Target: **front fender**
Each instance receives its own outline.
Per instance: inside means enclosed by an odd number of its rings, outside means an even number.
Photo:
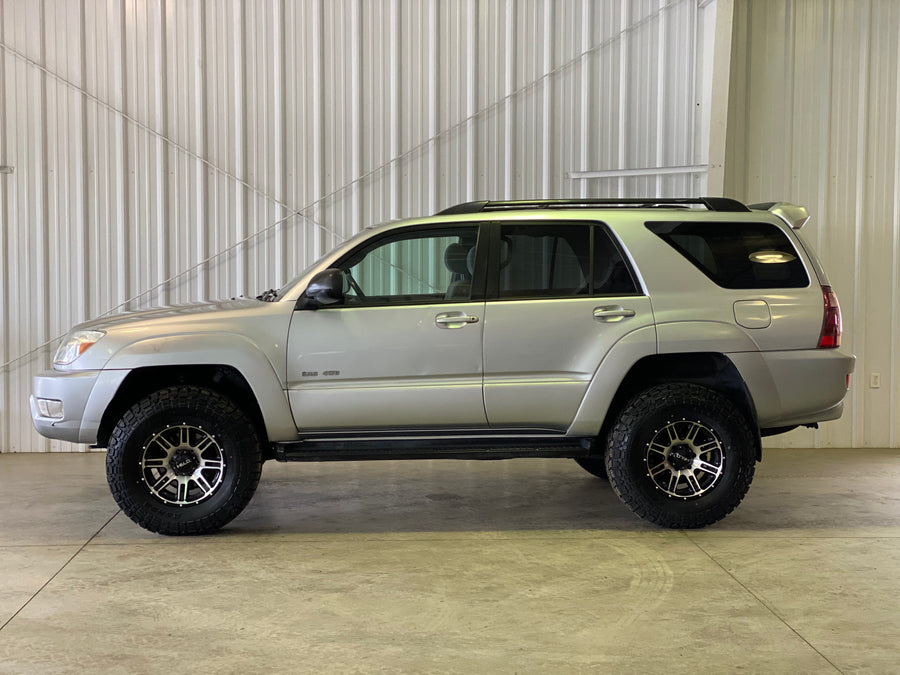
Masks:
[[[286,395],[276,368],[258,345],[244,335],[224,333],[170,335],[140,340],[126,346],[114,354],[104,366],[104,370],[129,370],[158,366],[170,366],[223,365],[233,367],[244,377],[253,392],[261,411],[269,439],[275,441],[296,439],[297,434]]]

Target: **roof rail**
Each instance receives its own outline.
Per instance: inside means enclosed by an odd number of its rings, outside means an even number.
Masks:
[[[736,200],[723,197],[702,197],[700,198],[610,198],[523,200],[499,201],[474,201],[458,204],[440,211],[437,215],[452,215],[478,213],[488,211],[497,211],[527,209],[551,209],[609,207],[629,207],[633,208],[671,206],[684,207],[695,205],[705,206],[709,211],[732,212],[750,212],[746,205]]]

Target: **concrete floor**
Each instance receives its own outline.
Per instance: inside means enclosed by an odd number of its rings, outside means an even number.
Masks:
[[[0,673],[283,672],[553,673],[576,672],[900,672],[900,450],[768,450],[744,505],[722,523],[702,531],[663,531],[633,517],[605,485],[568,460],[436,461],[266,465],[259,490],[246,512],[218,536],[168,539],[142,531],[119,512],[105,485],[102,455],[0,455]]]

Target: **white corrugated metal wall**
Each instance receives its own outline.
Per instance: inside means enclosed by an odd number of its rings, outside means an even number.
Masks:
[[[32,430],[27,405],[31,374],[47,366],[55,342],[71,325],[119,308],[255,294],[286,281],[319,254],[371,222],[431,213],[452,203],[478,198],[632,195],[693,195],[704,193],[709,64],[703,62],[717,3],[706,0],[457,0],[297,0],[194,2],[183,0],[0,0],[0,164],[14,169],[0,177],[0,451],[71,450],[75,446],[43,440]],[[614,177],[595,172],[681,166],[672,174]]]
[[[772,439],[769,444],[799,447],[900,447],[900,149],[900,4],[894,0],[772,0],[768,2],[737,1],[735,12],[725,185],[729,195],[750,201],[789,200],[809,206],[813,220],[802,230],[818,251],[841,302],[844,322],[844,344],[859,357],[843,419],[823,425],[819,431],[800,430]],[[872,374],[879,375],[880,387],[872,388]]]

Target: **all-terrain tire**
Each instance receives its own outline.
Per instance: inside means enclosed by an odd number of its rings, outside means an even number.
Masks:
[[[213,390],[195,386],[173,386],[155,392],[140,400],[124,413],[112,432],[106,456],[107,478],[113,497],[126,515],[146,530],[167,535],[196,535],[209,533],[219,529],[236,517],[250,501],[260,478],[262,459],[260,438],[250,419],[232,400]]]
[[[700,528],[719,521],[735,509],[747,493],[755,471],[756,451],[753,433],[747,419],[728,398],[708,388],[692,384],[673,383],[655,386],[642,391],[628,402],[618,415],[608,437],[606,467],[613,490],[633,512],[644,519],[669,528]]]

